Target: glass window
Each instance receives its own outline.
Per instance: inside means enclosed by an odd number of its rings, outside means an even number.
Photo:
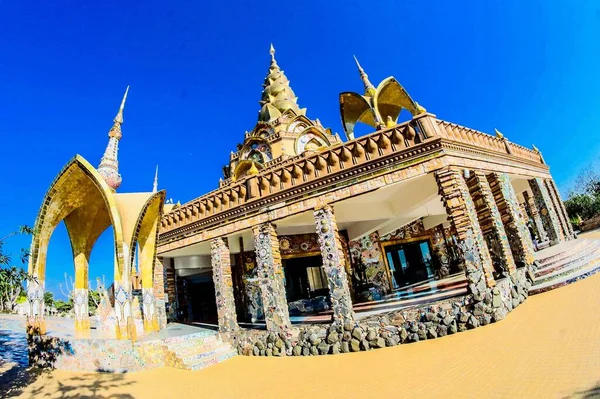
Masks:
[[[322,267],[308,267],[307,270],[308,277],[310,289],[312,291],[314,291],[327,288],[327,280]]]

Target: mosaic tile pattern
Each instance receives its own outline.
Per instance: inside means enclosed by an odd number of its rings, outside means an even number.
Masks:
[[[131,302],[132,298],[132,289],[131,284],[127,282],[123,283],[124,282],[114,281],[114,309],[117,322],[117,338],[120,339],[129,336],[133,329],[132,310]]]
[[[473,173],[475,181],[482,196],[484,205],[490,213],[492,220],[492,226],[496,239],[498,240],[500,252],[500,258],[503,263],[503,267],[511,274],[515,272],[516,268],[515,261],[510,246],[506,231],[499,211],[485,173],[477,171]]]
[[[85,334],[89,331],[90,325],[88,305],[89,301],[88,292],[88,288],[77,288],[73,290],[73,301],[75,317],[75,321],[76,331],[80,334]]]
[[[315,210],[314,214],[317,232],[323,260],[323,266],[327,278],[333,310],[333,318],[334,324],[342,325],[346,322],[354,320],[354,315],[349,287],[345,267],[345,259],[333,210],[329,205],[320,209]]]
[[[469,283],[469,290],[477,300],[481,300],[487,287],[493,287],[495,283],[493,276],[493,265],[478,219],[477,213],[467,185],[459,170],[445,169],[435,173],[439,190],[446,207],[447,213],[457,235],[459,246],[463,252],[466,276]]]
[[[359,278],[363,277],[367,282],[373,284],[377,290],[385,294],[390,291],[390,284],[380,245],[379,246],[380,239],[377,231],[356,240],[350,241],[349,246],[349,250],[353,265],[353,272],[362,275],[354,277]]]
[[[41,334],[45,333],[44,312],[45,303],[44,305],[45,282],[40,280],[29,280],[27,284],[27,298],[29,311],[28,312],[28,324],[34,328],[39,330]]]
[[[253,227],[254,243],[256,253],[257,269],[257,274],[260,282],[264,313],[267,330],[275,332],[281,332],[288,331],[291,327],[284,283],[284,276],[279,249],[279,242],[273,225],[268,223]]]
[[[517,259],[525,265],[531,265],[535,261],[533,243],[524,218],[521,213],[520,208],[516,194],[510,181],[510,177],[506,174],[502,173],[494,173],[492,176],[499,186],[503,201],[506,205],[506,209],[509,215],[511,222],[514,227],[514,232],[516,236],[514,241],[517,247],[513,253]]]
[[[544,228],[542,219],[535,204],[534,198],[530,195],[528,191],[524,191],[523,194],[525,201],[525,205],[528,213],[532,219],[536,229],[539,241],[545,241],[547,238],[547,234]]]
[[[553,179],[549,179],[547,182],[550,189],[554,192],[559,204],[560,211],[563,215],[566,221],[567,231],[569,237],[573,238],[575,237],[573,228],[570,222],[569,216],[567,212],[563,201],[557,186]]]
[[[159,331],[157,306],[156,305],[157,300],[154,294],[154,288],[142,288],[142,306],[144,327],[144,331],[148,332],[155,331]]]
[[[229,332],[238,329],[237,319],[233,289],[233,283],[231,273],[231,264],[229,248],[223,238],[216,238],[211,241],[211,260],[213,271],[213,279],[215,290],[219,329],[222,332]]]
[[[554,208],[551,202],[550,196],[541,178],[529,179],[529,184],[532,191],[537,208],[540,215],[546,232],[550,241],[556,243],[564,240],[557,216]]]
[[[563,236],[569,241],[572,237],[569,231],[569,228],[571,224],[568,217],[565,217],[565,213],[563,213],[563,205],[558,196],[550,180],[544,180],[544,183],[548,192],[550,196],[550,200],[558,217],[558,222],[562,231]]]

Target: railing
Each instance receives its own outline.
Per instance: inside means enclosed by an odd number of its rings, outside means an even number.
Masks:
[[[256,175],[242,178],[187,203],[163,216],[161,223],[161,235],[181,226],[223,212],[264,196],[280,193],[356,166],[377,158],[417,145],[424,140],[415,121],[409,121],[391,128],[379,131],[348,142],[339,144],[317,153],[304,153],[276,164],[268,165]]]
[[[493,151],[499,152],[512,155],[522,159],[538,163],[543,162],[539,152],[524,147],[511,142],[504,138],[494,136],[452,123],[441,120],[436,120],[439,130],[440,136],[447,139],[473,145]]]
[[[344,143],[335,145],[317,153],[306,153],[275,163],[269,163],[256,175],[241,178],[235,181],[229,179],[217,189],[191,201],[165,214],[161,221],[161,235],[191,223],[205,219],[267,196],[276,196],[295,192],[301,186],[310,186],[312,182],[327,180],[344,172],[373,160],[404,151],[438,138],[471,145],[491,151],[520,158],[530,162],[543,163],[540,153],[512,143],[504,138],[496,137],[468,128],[433,118],[429,113],[409,121]]]

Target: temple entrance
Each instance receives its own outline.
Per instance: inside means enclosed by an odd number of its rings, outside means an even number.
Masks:
[[[329,309],[329,291],[326,277],[322,265],[322,258],[320,255],[312,256],[296,257],[282,260],[285,276],[286,295],[290,312],[290,315],[308,314]]]
[[[389,266],[393,288],[397,289],[429,279],[434,277],[434,268],[432,262],[432,258],[430,244],[428,240],[422,240],[405,243],[401,243],[384,246],[386,258]]]
[[[186,277],[187,281],[187,290],[191,312],[190,319],[194,321],[213,324],[217,324],[218,320],[215,291],[214,284],[210,273],[195,275],[197,276]]]

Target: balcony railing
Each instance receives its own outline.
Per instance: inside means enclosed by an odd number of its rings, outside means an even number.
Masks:
[[[445,140],[469,145],[521,159],[528,162],[543,163],[541,155],[537,152],[512,143],[507,140],[451,123],[436,119],[429,113],[409,121],[356,139],[330,147],[319,152],[307,152],[280,162],[269,164],[256,175],[244,177],[234,181],[229,179],[222,183],[221,187],[189,202],[165,214],[161,221],[161,235],[171,236],[170,232],[178,228],[234,209],[238,209],[249,203],[268,196],[277,198],[279,194],[292,194],[301,187],[311,186],[311,183],[329,179],[366,164],[373,160],[399,154],[441,138]]]

